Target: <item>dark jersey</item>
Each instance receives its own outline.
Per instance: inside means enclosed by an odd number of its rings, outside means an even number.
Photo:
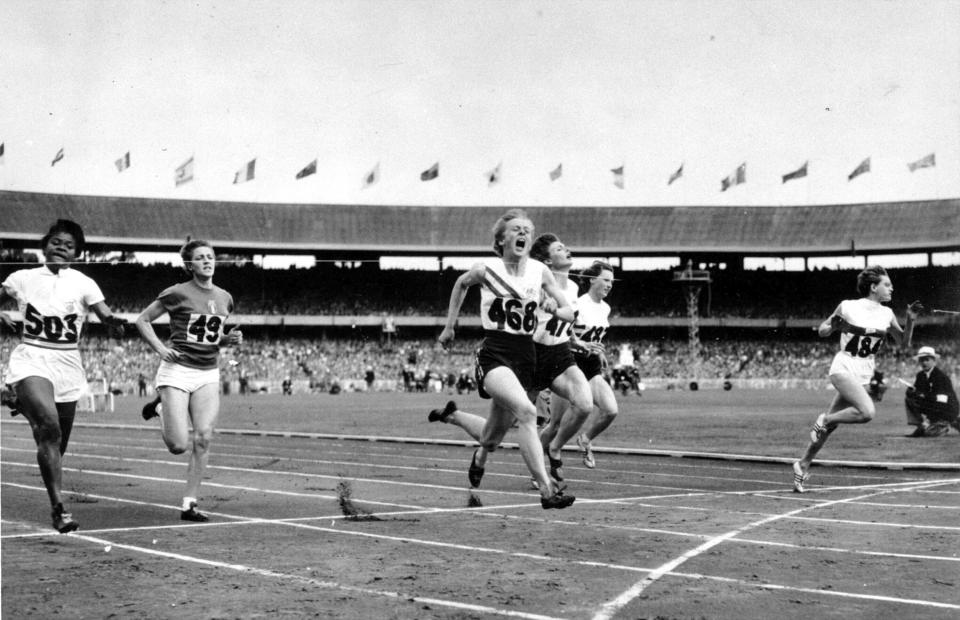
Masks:
[[[214,286],[210,289],[202,288],[192,280],[187,282],[175,285],[161,292],[157,299],[169,314],[172,348],[182,354],[178,362],[185,366],[200,369],[210,369],[219,367],[219,345],[227,318],[234,308],[233,297],[221,287]]]

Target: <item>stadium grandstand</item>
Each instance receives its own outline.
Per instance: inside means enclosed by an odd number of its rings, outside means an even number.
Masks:
[[[49,224],[62,217],[83,223],[92,260],[80,268],[98,281],[110,304],[130,321],[162,288],[184,279],[178,265],[145,265],[125,260],[135,252],[175,252],[187,237],[209,239],[220,252],[238,260],[218,266],[217,283],[233,293],[248,341],[231,357],[230,377],[244,369],[257,384],[274,390],[288,376],[302,389],[328,389],[335,383],[362,386],[364,373],[372,367],[383,389],[422,389],[454,380],[472,365],[472,348],[480,334],[476,317],[477,290],[468,297],[460,320],[463,339],[451,353],[432,346],[443,320],[448,294],[459,272],[443,265],[444,258],[489,255],[489,225],[504,211],[501,207],[427,207],[215,202],[0,191],[0,278],[22,264]],[[578,255],[609,257],[615,264],[632,257],[668,257],[710,270],[712,278],[699,303],[699,327],[703,341],[701,379],[763,381],[783,376],[821,386],[832,348],[814,337],[811,328],[852,292],[856,269],[807,269],[807,258],[852,255],[867,263],[873,255],[926,254],[925,265],[890,269],[896,291],[893,307],[899,313],[914,298],[941,312],[922,316],[917,336],[945,351],[944,365],[956,370],[960,301],[960,265],[938,265],[933,257],[960,252],[960,199],[930,201],[814,206],[528,208],[540,232],[557,231]],[[683,381],[689,316],[671,268],[646,271],[619,270],[609,301],[613,309],[610,354],[621,345],[632,347],[647,381]],[[134,392],[139,374],[152,375],[154,359],[135,337],[119,344],[102,337],[93,324],[87,346],[88,371],[120,392]],[[267,270],[247,258],[269,254],[313,256],[314,267]],[[437,256],[439,266],[435,272],[381,268],[379,258]],[[769,271],[744,268],[750,257],[802,258],[803,271]],[[886,364],[907,370],[911,361],[892,357]],[[399,330],[387,337],[382,328],[388,320]],[[4,354],[13,339],[3,339]]]

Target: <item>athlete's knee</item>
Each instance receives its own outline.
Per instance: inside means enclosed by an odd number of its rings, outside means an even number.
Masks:
[[[859,408],[861,419],[865,422],[870,422],[875,416],[876,412],[876,408],[873,402],[871,401]]]
[[[171,454],[178,455],[185,453],[191,448],[192,441],[190,436],[186,433],[181,433],[163,433],[162,437],[165,445]]]
[[[577,395],[571,402],[571,407],[575,410],[578,417],[585,417],[589,415],[593,408],[592,398],[589,393],[582,395]]]
[[[189,449],[190,445],[188,441],[164,437],[165,444],[171,454],[178,455],[185,453]]]
[[[42,422],[37,424],[34,429],[34,436],[35,440],[38,445],[60,445],[62,438],[61,429],[57,421],[51,422]]]
[[[616,418],[619,412],[618,407],[614,406],[610,407],[600,407],[599,412],[601,417],[611,422],[615,417]]]
[[[202,429],[195,432],[193,438],[194,449],[198,451],[206,451],[209,447],[212,440],[213,433],[213,429]]]

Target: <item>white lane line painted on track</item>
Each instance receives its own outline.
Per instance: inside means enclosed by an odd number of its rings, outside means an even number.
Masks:
[[[960,562],[960,556],[927,555],[907,553],[885,552],[822,546],[801,545],[776,541],[735,537],[729,541],[762,546],[770,546],[794,549],[803,551],[826,552],[844,554],[897,558],[925,561],[937,561]]]
[[[580,499],[581,504],[596,503],[619,505],[633,505],[642,507],[697,512],[716,512],[716,507],[679,506],[671,504],[651,504],[649,500],[678,499],[748,495],[776,499],[794,499],[789,495],[785,498],[774,495],[769,495],[770,491],[750,490],[733,491],[710,491],[686,492],[653,496],[641,496],[604,499]],[[367,482],[462,492],[464,488],[441,485],[387,481],[375,479],[295,472],[233,467],[211,464],[208,469],[260,474],[264,475],[321,478],[332,480],[347,479],[354,482]],[[297,497],[316,497],[322,499],[335,499],[334,496],[311,493],[302,493],[239,485],[231,485],[208,481],[208,486],[230,490],[256,492]],[[121,478],[180,484],[181,480],[82,468],[65,467],[64,471]],[[137,462],[152,465],[169,465],[184,467],[186,463],[155,459],[140,459],[125,457],[97,455],[91,457],[102,460]],[[852,487],[835,487],[844,490],[856,490],[894,488],[918,484],[914,481]],[[473,491],[486,495],[527,497],[531,495],[531,491],[491,491],[478,489]],[[419,510],[422,506],[367,500],[358,500],[366,504]],[[33,468],[33,464],[3,461],[4,464],[20,467]],[[772,516],[768,513],[755,513],[764,516]],[[853,506],[858,502],[847,501]],[[743,514],[741,510],[734,513]],[[798,496],[797,501],[803,501]]]
[[[155,525],[119,528],[100,528],[92,531],[98,533],[126,532],[133,531],[176,529],[191,527],[218,527],[242,524],[283,524],[301,522],[350,519],[342,514],[321,515],[275,519],[254,518],[226,513],[208,511],[210,515],[236,520],[229,522],[210,522],[202,525],[180,524]],[[495,518],[542,523],[545,519],[500,512],[504,509],[528,507],[532,504],[502,505],[488,507],[448,508],[422,507],[393,512],[381,511],[371,515],[382,518],[422,516],[453,513],[470,513]],[[896,553],[832,547],[806,546],[768,540],[748,539],[736,537],[731,542],[792,548],[807,551],[824,551],[857,555],[938,561],[960,561],[960,557]],[[604,524],[594,524],[598,528],[696,539],[706,541],[711,539],[711,535],[658,528],[631,526],[615,526]],[[179,510],[178,506],[169,505],[96,494],[81,493],[91,498],[173,510]],[[40,533],[26,534],[22,533],[3,535],[1,539],[11,539],[44,536],[50,533],[46,531]],[[2,485],[42,492],[42,487],[7,482]],[[583,522],[549,519],[552,524],[580,527]],[[306,495],[311,498],[335,499],[331,496]],[[867,522],[863,525],[896,525],[880,522]],[[81,494],[66,489],[65,494]],[[956,529],[948,526],[933,529]],[[171,483],[179,483],[179,480],[167,479]],[[288,493],[301,498],[304,494]],[[601,563],[597,565],[611,567],[615,566]],[[384,501],[381,505],[390,505]]]
[[[365,538],[389,540],[406,544],[418,544],[443,548],[449,548],[476,553],[486,553],[549,562],[558,562],[582,566],[649,574],[653,574],[655,569],[595,561],[571,560],[564,558],[452,543],[406,537],[395,537],[313,525],[304,521],[332,519],[334,517],[315,517],[291,519],[268,519],[236,516],[237,522],[196,524],[179,527],[204,527],[256,525],[260,524],[290,526],[327,533]],[[670,571],[665,575],[694,580],[709,580],[724,583],[732,583],[751,588],[825,594],[864,600],[876,600],[931,607],[960,608],[956,606],[922,600],[875,596],[841,591],[825,591],[779,584],[761,583],[705,574]],[[103,530],[96,530],[87,533],[116,532],[126,532],[150,528],[112,528]],[[37,535],[56,537],[60,535],[47,530]],[[13,535],[5,538],[20,538],[33,535]],[[144,503],[133,500],[122,500],[131,503]],[[468,509],[450,509],[449,511],[463,511]],[[693,535],[698,538],[709,539],[705,536]],[[424,512],[434,512],[429,507]],[[38,491],[42,491],[41,487],[33,487]]]
[[[905,529],[956,531],[960,532],[960,526],[932,525],[926,525],[910,523],[853,520],[849,519],[826,518],[799,516],[794,515],[786,518],[795,521],[818,522],[825,523],[851,525],[860,527],[865,526],[875,526]]]
[[[417,544],[476,553],[484,553],[551,563],[558,562],[588,567],[652,574],[654,569],[595,561],[573,560],[537,554],[514,552],[492,548],[403,537],[397,537],[325,527],[285,520],[250,519],[242,523],[286,525],[320,532],[412,544]],[[706,580],[760,589],[819,594],[871,601],[891,602],[928,607],[951,609],[960,609],[959,605],[920,600],[837,591],[828,591],[770,583],[760,583],[733,578],[696,573],[670,571],[667,575],[690,580]],[[131,531],[136,528],[117,529],[84,533],[72,533],[67,535],[117,547],[148,552],[156,555],[228,568],[242,567],[244,571],[265,576],[277,576],[275,572],[258,569],[244,570],[248,567],[195,558],[131,545],[120,544],[91,536],[108,531],[124,532]],[[515,617],[532,618],[543,618],[547,617],[504,610],[495,611],[499,615],[521,614]],[[434,601],[438,604],[460,608],[461,603],[448,601]],[[54,538],[61,535],[46,531],[35,534]],[[335,585],[339,589],[356,592],[355,587]],[[317,580],[294,575],[298,579],[313,583]],[[426,601],[435,600],[424,597],[412,597],[411,600]],[[365,593],[381,594],[381,591],[361,589]],[[474,610],[474,605],[465,607]],[[385,593],[390,597],[394,593]]]
[[[354,586],[287,573],[264,569],[249,565],[225,562],[116,542],[84,534],[72,533],[67,535],[100,546],[109,546],[113,549],[121,549],[136,553],[166,558],[189,564],[194,564],[248,574],[266,578],[318,587],[318,588],[368,596],[374,596],[396,600],[436,605],[448,608],[478,613],[486,613],[500,616],[522,618],[529,620],[556,620],[555,616],[528,613],[429,597],[423,597],[397,592]]]
[[[401,437],[372,435],[338,434],[260,429],[238,429],[222,428],[217,430],[217,434],[226,435],[347,441],[373,443],[476,447],[476,442],[469,440],[452,440],[429,437]],[[637,456],[648,456],[763,463],[779,463],[788,465],[794,461],[795,457],[782,457],[665,449],[624,448],[612,446],[594,446],[594,453]],[[913,462],[859,461],[825,459],[816,461],[818,465],[829,466],[900,471],[907,469],[927,470],[960,471],[960,463]],[[155,427],[142,425],[106,423],[78,422],[73,428],[117,430],[145,432],[156,432]],[[505,442],[500,445],[499,449],[518,450],[518,443]],[[26,421],[14,420],[2,420],[3,425],[26,425]],[[574,446],[564,446],[564,452],[574,453],[579,449]]]
[[[769,523],[794,516],[808,510],[815,510],[852,501],[857,501],[887,493],[895,492],[900,488],[879,490],[859,497],[828,501],[816,504],[812,506],[800,508],[781,515],[770,516],[747,524],[741,527],[717,536],[656,568],[646,577],[632,586],[617,597],[603,605],[597,613],[593,616],[593,620],[609,620],[620,610],[643,593],[647,588],[658,580],[689,560],[728,540],[732,539],[748,531]],[[932,482],[916,488],[932,487],[942,484],[952,484],[956,482],[951,480]],[[812,588],[813,593],[820,591]],[[960,606],[952,606],[956,608],[960,610]]]

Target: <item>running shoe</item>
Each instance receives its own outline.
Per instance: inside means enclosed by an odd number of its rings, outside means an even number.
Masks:
[[[829,433],[825,420],[827,413],[823,413],[818,416],[812,429],[810,432],[810,440],[815,444],[821,443]]]
[[[799,461],[795,461],[792,466],[794,474],[793,487],[794,492],[799,493],[805,493],[804,484],[810,476],[809,472],[805,472],[803,471]]]
[[[161,400],[158,395],[155,399],[143,407],[141,413],[143,420],[149,420],[155,417],[158,417],[159,413],[157,407],[161,404]]]
[[[575,497],[564,495],[562,491],[556,491],[553,495],[547,498],[541,497],[541,505],[543,509],[563,509],[572,505],[575,501]]]
[[[196,502],[191,502],[187,510],[182,510],[180,516],[181,520],[195,522],[205,522],[209,521],[209,517],[198,510]]]
[[[479,487],[481,481],[485,471],[483,467],[476,465],[475,461],[479,448],[478,448],[473,454],[468,472],[468,479],[472,487],[475,488]]]
[[[581,450],[583,462],[587,468],[592,469],[596,467],[595,459],[592,450],[592,446],[590,442],[583,433],[577,436],[577,444]]]
[[[458,409],[455,402],[451,399],[443,409],[434,409],[429,412],[428,417],[428,422],[446,422],[448,417]]]
[[[54,529],[63,534],[77,530],[79,527],[79,523],[73,519],[71,514],[65,511],[62,504],[57,504],[52,511],[52,520]]]

